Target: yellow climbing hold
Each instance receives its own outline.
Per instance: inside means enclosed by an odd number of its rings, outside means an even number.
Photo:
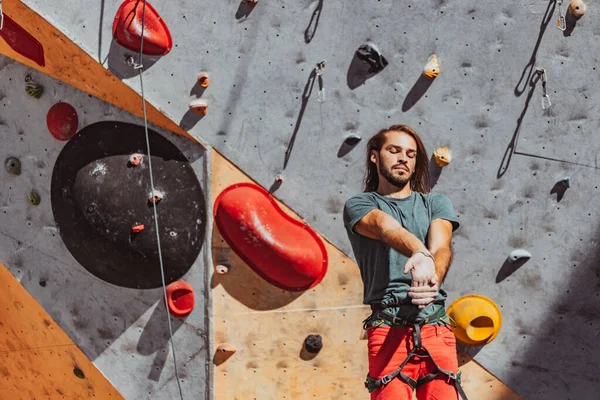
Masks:
[[[430,56],[426,65],[424,68],[424,74],[427,78],[432,79],[433,79],[438,76],[438,75],[440,71],[440,66],[439,61],[436,55],[434,54]]]
[[[438,166],[442,167],[447,166],[450,162],[452,157],[449,148],[445,147],[441,148],[438,148],[433,154],[434,159]]]
[[[456,300],[448,307],[447,314],[455,323],[453,330],[457,339],[464,344],[473,346],[482,345],[489,343],[497,336],[501,328],[502,322],[502,316],[499,308],[491,299],[478,295],[472,294],[461,297]]]

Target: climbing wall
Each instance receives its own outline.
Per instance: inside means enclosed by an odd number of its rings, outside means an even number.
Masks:
[[[137,167],[127,163],[132,150],[146,155],[143,120],[2,56],[0,62],[2,120],[0,125],[2,172],[0,183],[0,260],[68,336],[126,399],[171,399],[178,396],[178,391],[159,266],[152,209],[148,204],[149,181],[147,156]],[[165,195],[157,207],[167,284],[179,279],[189,282],[195,292],[195,309],[186,318],[171,318],[179,382],[185,395],[201,398],[205,393],[206,365],[208,350],[205,298],[205,235],[206,219],[205,154],[200,145],[151,125],[149,129],[155,185]],[[55,133],[79,132],[68,141],[56,139],[48,130],[63,120],[51,118],[58,103],[71,104],[79,120],[61,124]],[[44,90],[40,98],[28,96],[25,78]],[[59,368],[60,363],[40,352],[40,358],[29,361]],[[9,166],[19,165],[20,171],[4,166],[10,156]],[[131,232],[134,226],[145,225],[141,232]]]
[[[462,294],[475,293],[491,297],[503,311],[503,326],[498,338],[483,348],[469,350],[476,360],[526,399],[594,399],[598,381],[590,371],[600,363],[597,335],[600,290],[597,240],[600,230],[597,214],[592,208],[600,183],[596,159],[600,143],[594,133],[600,121],[593,111],[598,99],[598,10],[592,2],[580,21],[567,14],[565,32],[556,28],[556,17],[566,13],[566,2],[560,6],[554,1],[464,2],[439,1],[405,2],[382,1],[350,2],[336,1],[260,2],[253,8],[234,0],[217,3],[203,1],[173,5],[165,1],[153,4],[171,30],[173,47],[168,55],[143,59],[146,98],[183,128],[206,141],[264,187],[273,189],[275,194],[334,245],[352,257],[341,219],[344,200],[361,189],[366,139],[378,129],[396,123],[407,123],[420,133],[430,153],[442,145],[452,149],[453,161],[442,170],[432,168],[435,190],[450,196],[462,225],[455,234],[453,267],[447,281],[451,301]],[[29,0],[25,2],[137,92],[141,88],[126,57],[133,55],[112,41],[112,20],[121,2],[109,0],[84,6],[76,2],[59,10],[52,2]],[[354,51],[370,40],[376,44],[389,63],[380,73],[367,75]],[[441,72],[433,82],[422,78],[423,66],[434,52],[440,58]],[[506,261],[509,253],[519,247],[530,251],[532,258],[521,266]],[[203,119],[187,109],[190,101],[198,98],[206,100],[209,112]],[[195,81],[202,71],[211,76],[210,86],[204,90]],[[342,145],[349,134],[364,138],[353,148]],[[326,66],[319,81],[315,64],[324,61]],[[278,173],[284,178],[280,185],[272,185]],[[356,293],[350,303],[359,306]]]

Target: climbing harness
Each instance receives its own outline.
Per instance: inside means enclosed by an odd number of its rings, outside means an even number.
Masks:
[[[565,15],[561,13],[561,8],[563,1],[564,0],[557,0],[557,2],[558,14],[559,14],[557,22],[557,28],[562,31],[566,31]]]
[[[147,158],[151,190],[151,195],[157,192],[154,186],[150,144],[145,96],[143,81],[143,66],[141,62],[143,56],[144,34],[145,20],[147,0],[143,0],[142,18],[141,39],[139,55],[139,61],[137,64],[132,57],[127,58],[127,62],[135,70],[139,71],[140,87],[142,100],[144,127],[147,150]],[[162,253],[161,249],[160,232],[157,213],[156,202],[153,202],[153,213],[155,225],[157,245],[160,267],[164,299],[168,298]],[[170,315],[168,312],[166,315],[171,347],[173,354],[174,372],[180,399],[183,400],[183,394],[180,382],[177,365],[177,361]]]
[[[372,393],[388,384],[395,378],[401,379],[409,385],[414,390],[419,387],[430,382],[437,377],[440,373],[447,376],[453,380],[455,388],[463,400],[469,400],[461,386],[461,371],[454,373],[441,368],[435,361],[426,348],[422,345],[421,336],[421,329],[423,325],[440,321],[446,324],[452,324],[451,319],[447,316],[444,308],[442,308],[435,314],[418,323],[411,322],[388,313],[382,308],[372,306],[374,311],[368,318],[363,321],[363,329],[375,328],[384,323],[388,323],[391,327],[413,327],[413,334],[414,346],[409,352],[407,357],[400,365],[397,369],[379,379],[375,379],[367,374],[365,386],[371,394]],[[416,356],[430,358],[437,370],[424,377],[415,380],[402,372],[402,370],[409,361]],[[445,321],[444,318],[448,318],[450,322]],[[374,325],[370,326],[373,321]]]
[[[536,72],[541,76],[542,82],[543,93],[542,100],[542,109],[546,110],[548,108],[552,105],[548,94],[547,93],[547,79],[546,70],[543,68],[537,68]]]

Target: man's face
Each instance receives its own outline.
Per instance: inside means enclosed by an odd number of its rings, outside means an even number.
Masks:
[[[402,188],[408,183],[416,167],[417,145],[413,137],[403,132],[392,131],[385,134],[386,140],[378,154],[374,150],[371,155],[371,161],[377,165],[378,171],[384,179],[395,186]]]

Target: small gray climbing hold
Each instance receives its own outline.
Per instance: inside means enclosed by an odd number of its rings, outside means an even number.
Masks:
[[[522,259],[527,260],[531,258],[531,254],[526,250],[522,249],[517,249],[513,251],[509,254],[509,259],[511,262],[515,262]]]
[[[345,138],[344,143],[348,145],[349,146],[354,146],[363,139],[357,135],[352,134],[354,135],[349,135],[349,136]]]
[[[20,160],[14,157],[10,157],[6,159],[5,164],[5,168],[8,173],[17,176],[21,174],[21,164]]]
[[[558,182],[558,183],[566,188],[570,188],[570,178],[567,177]]]

